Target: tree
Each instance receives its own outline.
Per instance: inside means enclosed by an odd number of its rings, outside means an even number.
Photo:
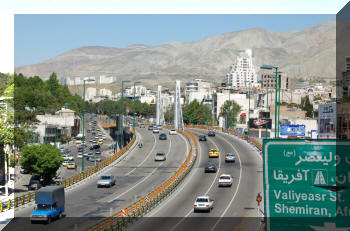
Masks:
[[[24,146],[21,151],[22,153],[20,164],[23,168],[26,171],[35,177],[44,179],[44,184],[48,184],[51,180],[56,174],[56,172],[63,162],[63,159],[59,151],[56,147],[49,144],[45,144],[41,145]]]
[[[228,101],[229,100],[225,101],[224,105],[222,105],[221,110],[220,116],[223,116],[227,118],[228,114],[229,110],[230,111],[229,116],[230,117],[228,123],[228,127],[234,127],[237,123],[237,117],[241,110],[241,106],[237,104],[234,100]]]
[[[183,110],[183,120],[185,124],[202,124],[200,125],[206,124],[207,120],[207,116],[208,117],[208,121],[212,121],[212,116],[210,110],[210,109],[207,105],[201,104],[196,100],[194,100],[189,104],[184,106],[182,110]]]
[[[313,116],[313,106],[310,101],[308,96],[304,96],[306,97],[302,97],[301,102],[300,108],[305,111],[306,111],[306,117],[308,117],[312,118]]]

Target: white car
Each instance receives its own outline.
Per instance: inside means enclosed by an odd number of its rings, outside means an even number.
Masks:
[[[172,130],[169,130],[169,135],[176,135],[177,133],[178,132],[174,129],[170,129]]]
[[[219,187],[224,186],[226,186],[231,187],[233,182],[233,179],[231,175],[227,174],[222,174],[222,176],[221,174],[219,178],[218,185]]]
[[[65,166],[63,167],[67,166],[67,165],[69,161],[68,160],[64,160],[66,161],[63,161],[62,166]]]
[[[65,160],[63,161],[68,161],[69,160],[69,156],[68,155],[64,155],[61,157]]]
[[[80,158],[84,158],[83,157],[82,153],[78,153],[77,158],[82,159]]]
[[[158,128],[153,128],[153,133],[159,133],[160,132]]]
[[[68,156],[68,161],[74,161],[74,157],[72,156]]]
[[[199,211],[205,211],[210,212],[214,207],[213,202],[214,204],[214,200],[213,200],[208,196],[200,196],[196,198],[194,205],[194,212]]]
[[[166,159],[165,153],[163,152],[160,152],[156,153],[155,157],[155,161],[165,161]]]

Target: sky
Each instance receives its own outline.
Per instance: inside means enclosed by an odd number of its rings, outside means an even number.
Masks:
[[[263,0],[198,0],[127,0],[60,0],[0,0],[0,72],[6,73],[13,72],[15,60],[14,37],[14,19],[15,15],[24,14],[131,14],[327,14],[336,15],[350,0]],[[20,49],[17,49],[16,61],[17,65],[28,64],[40,62],[72,48],[68,45],[62,46],[58,42],[52,43],[52,39],[42,38],[37,38],[34,34],[30,34],[30,37],[26,35],[22,38],[17,38],[18,41],[22,41],[23,52],[19,53]],[[35,44],[35,40],[38,41],[36,47],[24,49],[25,45],[25,37],[28,41],[27,46]],[[115,39],[112,46],[123,46],[122,42]],[[101,42],[97,35],[88,37],[95,42]],[[68,32],[62,32],[66,36],[64,40],[70,39]],[[136,36],[130,36],[129,41],[134,41]],[[227,28],[223,28],[221,24],[216,26],[223,29],[225,33]],[[206,33],[200,32],[199,36],[205,36]],[[30,27],[36,26],[34,25],[27,25]],[[141,43],[148,43],[146,40]],[[86,44],[92,41],[85,41]],[[171,34],[171,30],[166,32]],[[164,37],[164,32],[160,34]],[[17,48],[21,48],[18,43]],[[191,39],[192,35],[187,39]],[[174,36],[171,40],[175,40]],[[51,48],[48,44],[52,44]]]
[[[39,63],[72,49],[85,46],[98,46],[117,47],[122,48],[134,44],[142,44],[154,46],[173,41],[189,42],[205,38],[206,37],[239,30],[245,30],[251,28],[263,28],[272,31],[276,31],[297,30],[309,27],[335,18],[335,14],[327,14],[319,15],[315,14],[301,15],[278,15],[274,14],[258,15],[178,15],[99,15],[93,14],[88,15],[76,14],[72,15],[66,14],[40,15],[25,14],[27,15],[15,15],[14,22],[14,30],[15,66],[25,65]]]

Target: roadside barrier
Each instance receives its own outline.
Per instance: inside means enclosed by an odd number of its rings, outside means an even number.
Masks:
[[[198,154],[198,144],[197,140],[194,135],[187,131],[177,131],[187,137],[191,143],[191,147],[186,159],[179,169],[166,181],[161,185],[152,191],[145,194],[142,198],[123,209],[111,216],[104,219],[84,230],[84,231],[117,230],[121,230],[134,221],[139,217],[141,217],[155,207],[164,199],[173,192],[174,189],[181,183],[185,176],[189,173],[193,166],[195,161]],[[165,126],[163,127],[170,129],[173,127]]]
[[[134,143],[136,139],[136,136],[133,136],[132,140],[117,153],[116,153],[110,157],[105,160],[101,162],[96,166],[91,167],[87,169],[83,172],[81,172],[75,175],[57,183],[56,185],[61,185],[65,187],[63,188],[66,188],[83,180],[103,169],[108,166],[123,155]],[[35,200],[35,192],[30,192],[26,194],[7,201],[3,202],[0,203],[0,213],[4,211],[19,207],[28,203]]]

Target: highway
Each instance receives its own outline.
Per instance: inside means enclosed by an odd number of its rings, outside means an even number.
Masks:
[[[237,138],[223,134],[217,133],[215,137],[208,137],[207,141],[200,142],[199,153],[194,168],[191,172],[179,186],[174,193],[153,210],[129,228],[128,230],[192,230],[257,230],[258,223],[257,216],[257,206],[256,197],[258,192],[263,192],[262,159],[254,149],[244,141]],[[214,201],[214,209],[209,213],[193,213],[193,206],[196,196],[209,195]],[[208,152],[210,148],[217,148],[220,152],[220,158],[210,160],[216,162],[218,169],[217,173],[204,173],[204,165],[209,159]],[[231,188],[218,188],[218,177],[224,173],[231,174],[235,180]],[[224,156],[227,152],[232,152],[236,154],[237,158],[235,163],[225,163]],[[190,129],[190,131],[198,137],[201,134],[206,134],[206,131],[202,130]]]
[[[7,226],[4,230],[70,230],[86,228],[90,225],[95,224],[99,217],[105,217],[110,215],[123,209],[138,198],[144,195],[158,186],[167,179],[180,167],[188,153],[190,146],[186,138],[180,134],[171,136],[167,135],[168,140],[158,140],[158,134],[153,133],[144,128],[139,130],[139,127],[136,131],[143,141],[143,148],[136,147],[121,161],[103,173],[109,173],[116,176],[117,182],[115,186],[111,188],[97,188],[96,183],[98,175],[82,185],[70,190],[66,194],[66,217],[60,220],[57,220],[48,225],[38,224],[30,224],[28,217],[34,206],[25,208],[15,212],[16,219]],[[167,157],[166,161],[162,162],[154,162],[154,156],[157,151],[162,151],[166,153]],[[161,132],[169,133],[164,128]]]

